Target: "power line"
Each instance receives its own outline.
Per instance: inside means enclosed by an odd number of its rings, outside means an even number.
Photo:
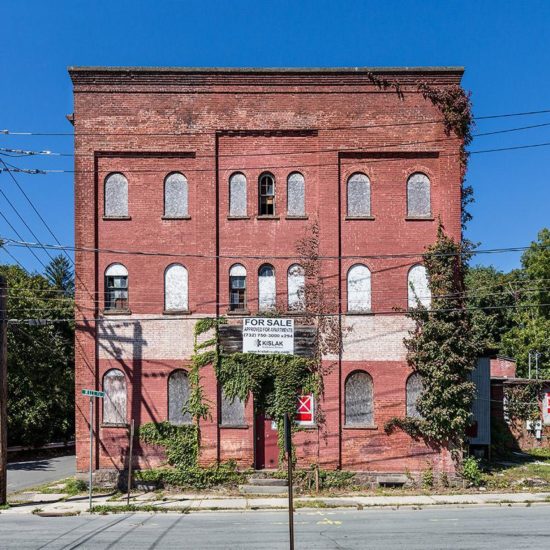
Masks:
[[[286,168],[298,170],[301,168],[337,167],[334,161],[327,163],[314,163],[310,164],[300,163],[281,165],[244,166],[216,168],[185,168],[183,172],[201,173],[225,171],[243,171],[260,169],[269,170]],[[3,171],[11,171],[24,172],[30,174],[39,174],[44,175],[49,174],[72,173],[70,174],[90,173],[95,174],[97,170],[37,169],[23,169],[15,166],[9,163],[5,163],[11,168]],[[473,155],[536,148],[550,146],[550,142],[541,142],[543,143],[529,144],[499,148],[481,150],[467,151],[467,155]],[[404,159],[397,157],[391,158],[360,159],[363,164],[372,164],[381,162],[386,163],[392,161],[401,161]],[[166,173],[166,169],[124,169],[122,173]],[[432,151],[416,151],[407,150],[403,151],[391,151],[381,152],[381,154],[410,154],[429,153]],[[438,158],[447,157],[457,157],[462,156],[460,152],[456,153],[446,153],[438,154]],[[101,172],[110,172],[113,170],[101,170]],[[375,150],[372,154],[376,154]],[[359,153],[362,151],[355,151]]]
[[[0,135],[35,136],[102,136],[125,135],[133,136],[138,135],[155,136],[211,135],[220,130],[214,129],[206,131],[162,132],[73,132],[16,132],[5,129],[0,131]],[[319,131],[366,129],[372,128],[393,127],[417,125],[435,124],[445,122],[444,118],[413,121],[406,121],[398,123],[390,123],[358,125],[319,127]],[[472,117],[472,120],[485,120],[526,116],[531,116],[550,113],[550,109],[510,113]],[[293,128],[289,129],[279,128],[272,131],[285,131],[290,130],[300,132],[304,132],[310,130],[310,128]],[[244,129],[234,129],[235,132],[244,131],[261,131],[264,129]]]
[[[68,250],[82,252],[96,253],[101,252],[110,254],[147,256],[196,258],[203,259],[253,259],[264,260],[268,259],[277,260],[287,260],[300,259],[305,262],[309,260],[300,255],[244,255],[240,254],[230,255],[211,255],[199,253],[179,253],[134,251],[119,249],[53,245],[33,242],[20,241],[7,237],[0,236],[1,240],[9,246],[44,247],[53,250]],[[468,251],[441,253],[420,252],[412,253],[380,254],[350,255],[339,255],[315,256],[319,260],[360,259],[409,258],[417,258],[428,255],[434,257],[467,256],[471,255],[516,252],[523,251],[531,247],[530,246],[511,247],[491,249],[480,249]],[[546,245],[538,245],[544,247]]]
[[[82,318],[51,319],[45,318],[8,319],[8,324],[46,324],[60,322],[93,323],[100,322],[124,323],[158,321],[167,321],[198,320],[214,316],[215,314],[206,314],[200,316],[186,315],[176,316],[172,315],[151,317],[139,317],[130,315],[122,317]],[[510,309],[514,309],[550,307],[550,303],[543,304],[525,304],[479,307],[436,308],[427,310],[428,313],[463,311]],[[305,312],[304,314],[296,314],[295,317],[299,318],[346,317],[351,316],[344,312],[340,313],[330,313],[322,314]],[[406,316],[411,313],[408,311],[390,310],[370,312],[364,316],[381,315],[399,315]],[[232,314],[231,317],[237,320],[251,316],[247,314]],[[354,319],[358,315],[353,315]]]
[[[322,148],[318,149],[293,151],[278,150],[273,152],[239,153],[201,154],[192,158],[220,158],[245,157],[288,155],[314,154],[325,152],[337,152],[344,149],[338,148]],[[13,153],[16,157],[33,156],[42,156],[75,157],[79,156],[89,157],[89,153],[66,153],[47,151],[39,151],[18,149],[0,148],[0,154],[8,155]],[[405,145],[413,145],[444,142],[460,139],[456,136],[440,138],[429,140],[400,142],[363,147],[354,147],[345,149],[346,152],[352,151],[375,150],[382,148],[393,147]],[[545,127],[550,126],[550,123],[545,123],[472,134],[472,137],[483,137]]]
[[[10,222],[6,217],[2,211],[0,209],[0,216],[5,220],[8,225],[17,236],[24,242],[24,241],[21,235],[18,231]],[[33,249],[34,247],[33,247],[26,245],[22,245],[25,246],[30,251],[35,258],[44,268],[45,269],[46,268],[46,264],[40,259]],[[2,245],[2,249],[6,250],[5,249],[5,246]],[[0,191],[1,193],[1,188]]]

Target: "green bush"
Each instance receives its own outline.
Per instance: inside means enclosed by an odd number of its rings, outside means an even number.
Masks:
[[[64,492],[72,496],[73,495],[84,493],[88,490],[88,485],[84,480],[80,479],[73,478],[69,479],[65,485]]]
[[[483,481],[483,474],[481,470],[479,460],[471,456],[466,458],[463,462],[462,467],[462,477],[466,480],[472,485],[477,487],[481,485]]]
[[[422,472],[422,486],[427,489],[429,489],[433,488],[434,484],[434,473],[432,465]]]

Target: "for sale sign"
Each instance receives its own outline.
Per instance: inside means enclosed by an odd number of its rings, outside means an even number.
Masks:
[[[294,354],[294,319],[278,318],[243,318],[242,339],[242,353],[269,354]]]
[[[298,397],[296,418],[296,422],[301,425],[310,425],[314,424],[314,395],[302,395]]]

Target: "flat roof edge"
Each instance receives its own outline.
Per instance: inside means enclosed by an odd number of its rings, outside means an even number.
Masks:
[[[252,74],[275,74],[280,73],[293,74],[304,74],[319,73],[334,74],[343,73],[347,74],[368,73],[456,73],[463,74],[464,66],[433,66],[411,67],[259,67],[175,67],[107,66],[68,66],[68,73],[75,73],[98,72],[109,73],[206,73],[233,74],[245,73]]]

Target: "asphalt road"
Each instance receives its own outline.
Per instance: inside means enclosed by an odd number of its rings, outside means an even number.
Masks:
[[[75,455],[20,462],[9,463],[7,469],[8,469],[7,476],[8,483],[7,487],[8,493],[11,493],[46,483],[63,479],[74,475],[76,470]]]
[[[334,510],[298,511],[295,519],[296,549],[453,549],[548,549],[550,545],[550,506],[496,507],[489,507],[345,511]],[[287,512],[245,512],[204,512],[188,514],[130,514],[44,518],[30,515],[0,514],[0,549],[34,550],[105,549],[130,550],[163,548],[194,549],[288,549]]]

